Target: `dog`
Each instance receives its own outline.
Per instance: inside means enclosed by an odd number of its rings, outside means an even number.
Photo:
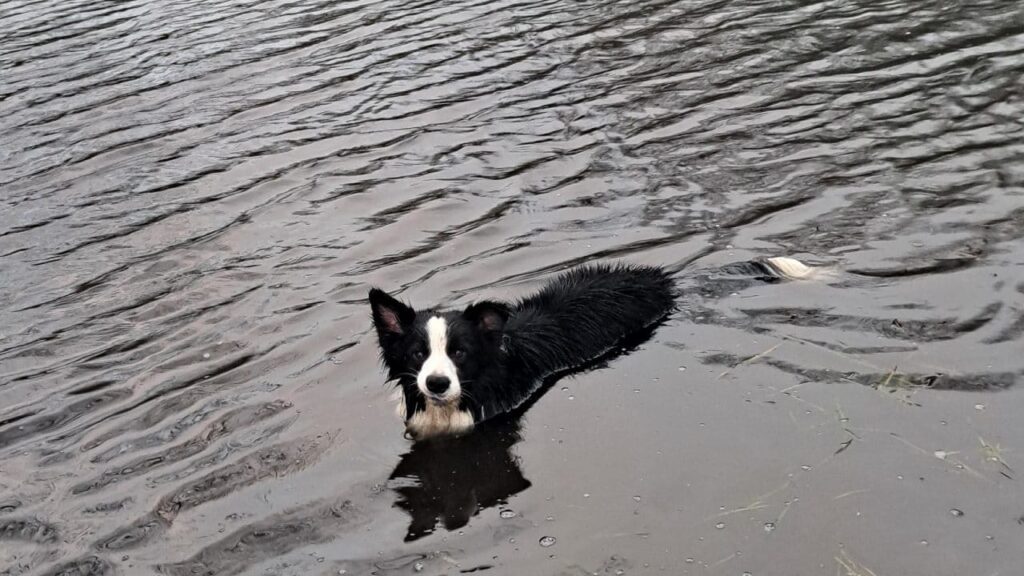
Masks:
[[[416,310],[375,287],[369,291],[372,318],[389,381],[398,381],[397,411],[413,440],[466,433],[485,420],[514,410],[528,400],[550,377],[588,365],[631,338],[660,323],[674,311],[677,294],[675,282],[664,268],[638,265],[589,264],[563,272],[534,294],[512,303],[488,300],[471,304],[463,310]],[[751,263],[739,270],[794,280],[811,276],[816,270],[790,258],[772,258]]]
[[[651,266],[598,264],[578,267],[560,275],[536,293],[514,303],[483,301],[472,304],[460,311],[416,310],[374,287],[369,294],[373,320],[389,380],[397,380],[401,395],[398,410],[411,436],[417,439],[464,433],[491,417],[511,411],[527,400],[550,375],[585,365],[615,347],[619,342],[665,318],[674,309],[675,284],[663,269]]]

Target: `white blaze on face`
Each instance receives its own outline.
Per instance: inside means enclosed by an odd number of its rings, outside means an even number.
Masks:
[[[427,321],[426,325],[430,351],[417,376],[417,385],[421,393],[427,397],[435,397],[426,386],[426,379],[431,376],[448,378],[450,382],[448,390],[441,395],[441,399],[448,402],[454,401],[462,394],[455,364],[447,355],[447,323],[443,318],[435,316]]]

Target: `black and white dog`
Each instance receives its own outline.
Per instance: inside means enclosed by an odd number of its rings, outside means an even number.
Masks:
[[[465,433],[482,421],[515,409],[531,397],[549,376],[588,365],[631,337],[665,319],[675,308],[676,285],[664,269],[650,266],[597,264],[579,267],[563,273],[533,295],[511,304],[493,301],[478,302],[461,311],[424,310],[419,312],[374,287],[369,294],[372,314],[389,380],[397,380],[402,394],[397,411],[414,439]],[[774,258],[751,264],[758,271],[775,277],[798,278],[809,275],[812,269],[790,258]]]

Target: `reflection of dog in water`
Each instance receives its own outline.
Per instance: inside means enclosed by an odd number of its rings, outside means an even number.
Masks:
[[[440,437],[417,443],[402,458],[390,477],[390,486],[400,496],[395,505],[410,514],[411,520],[405,540],[412,541],[431,533],[439,522],[449,531],[463,527],[481,510],[505,503],[510,497],[527,489],[531,484],[523,475],[517,458],[512,452],[512,446],[521,440],[518,417],[493,419],[469,435]]]

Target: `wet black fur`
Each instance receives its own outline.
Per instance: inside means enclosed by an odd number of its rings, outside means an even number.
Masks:
[[[417,351],[429,353],[425,324],[433,315],[444,317],[449,327],[448,352],[457,367],[463,391],[460,408],[471,411],[476,423],[513,410],[529,399],[542,385],[549,376],[585,366],[663,319],[673,310],[676,296],[674,282],[663,269],[649,266],[596,264],[575,268],[557,277],[535,294],[510,304],[493,301],[478,302],[461,311],[414,310],[378,289],[371,290],[369,295],[383,360],[389,372],[389,380],[397,380],[404,394],[407,419],[424,407],[424,399],[417,389],[415,379],[423,361],[415,356]],[[456,350],[464,352],[456,359]]]

